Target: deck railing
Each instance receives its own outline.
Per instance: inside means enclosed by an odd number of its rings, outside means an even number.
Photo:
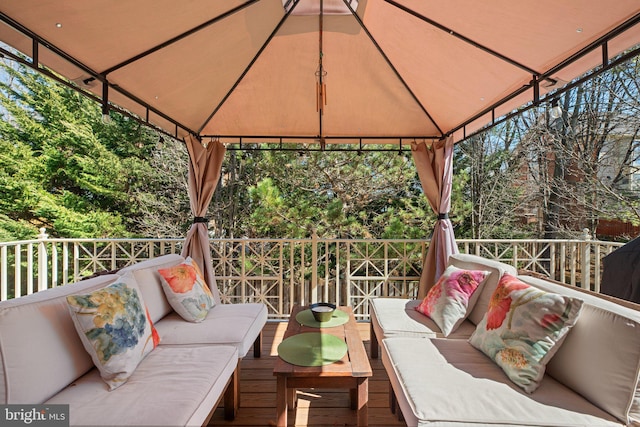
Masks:
[[[368,319],[368,300],[379,296],[416,297],[422,265],[429,244],[427,240],[360,239],[327,239],[314,237],[307,239],[212,239],[210,245],[214,271],[223,303],[262,302],[268,306],[271,319],[285,319],[294,303],[306,304],[321,301],[352,306],[358,319]],[[36,240],[0,243],[0,301],[71,283],[98,272],[118,269],[143,260],[181,251],[183,239],[66,239],[50,238],[43,229]],[[600,291],[601,259],[622,244],[592,240],[587,235],[581,240],[512,240],[506,239],[458,240],[459,252],[476,254],[501,261],[517,267],[541,273],[567,284]]]

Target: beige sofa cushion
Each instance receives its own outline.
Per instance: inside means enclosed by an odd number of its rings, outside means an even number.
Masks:
[[[149,311],[152,322],[156,323],[162,318],[173,311],[164,293],[162,286],[162,279],[157,269],[171,267],[179,264],[185,261],[183,257],[177,254],[170,254],[147,260],[125,267],[117,273],[122,276],[128,272],[133,272],[135,278],[140,288],[144,300]]]
[[[487,310],[492,295],[497,286],[500,279],[505,272],[515,276],[518,272],[514,267],[504,263],[474,255],[464,254],[452,254],[449,258],[448,264],[462,269],[475,270],[485,270],[491,273],[486,279],[475,304],[467,319],[475,325],[479,324]]]
[[[371,321],[376,337],[380,339],[387,337],[399,336],[416,337],[444,337],[438,326],[433,320],[414,309],[419,305],[421,301],[413,299],[387,298],[377,298],[370,301],[370,315]],[[475,325],[465,320],[447,337],[451,338],[464,339],[469,338],[475,329]]]
[[[161,338],[160,346],[222,344],[236,347],[240,357],[244,357],[259,335],[267,320],[267,309],[265,305],[260,303],[246,303],[242,304],[219,304],[213,307],[203,321],[198,323],[187,322],[174,312],[164,318],[155,325]]]
[[[640,412],[638,382],[640,370],[640,312],[574,289],[537,278],[520,275],[519,279],[550,292],[555,292],[582,299],[584,303],[578,320],[555,355],[547,366],[547,373],[609,412],[625,423],[633,421],[640,422]]]
[[[70,425],[95,426],[201,426],[223,392],[227,383],[238,363],[237,348],[225,346],[181,347],[165,347],[159,346],[142,361],[125,385],[110,393],[96,370],[91,371],[45,403],[50,404],[71,404],[69,409]]]
[[[42,403],[92,368],[93,364],[76,331],[67,307],[66,296],[90,291],[104,287],[118,279],[118,275],[104,275],[75,283],[39,292],[11,300],[0,302],[0,403],[7,404]],[[28,342],[25,336],[24,331],[28,331]]]
[[[478,425],[551,426],[555,427],[566,426],[620,426],[619,422],[612,416],[549,376],[545,376],[535,393],[529,394],[510,382],[502,370],[482,353],[463,340],[439,339],[424,339],[397,337],[383,340],[382,360],[397,396],[408,426],[471,426]]]

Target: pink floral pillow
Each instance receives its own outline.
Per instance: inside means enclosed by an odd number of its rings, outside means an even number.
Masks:
[[[189,256],[184,263],[168,268],[157,270],[163,279],[162,284],[167,299],[174,310],[184,319],[191,322],[200,322],[205,319],[209,311],[215,304],[212,294],[208,286],[205,282],[198,266]]]
[[[427,295],[415,309],[429,317],[438,325],[445,337],[457,329],[472,310],[479,295],[479,290],[490,272],[475,270],[463,270],[453,266],[449,266],[437,282],[429,291]]]
[[[582,307],[582,300],[543,291],[527,284],[508,274],[504,274],[491,298],[487,312],[468,341],[488,356],[501,368],[514,383],[530,393],[538,387],[543,377],[548,362],[558,349],[571,327],[575,324]]]

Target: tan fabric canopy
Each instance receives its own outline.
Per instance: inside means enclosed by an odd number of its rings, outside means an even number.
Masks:
[[[107,84],[107,100],[182,138],[188,133],[226,137],[222,141],[270,142],[300,142],[298,138],[325,139],[327,143],[380,142],[374,138],[438,138],[452,132],[455,141],[518,106],[531,101],[640,42],[639,0],[540,0],[535,3],[509,0],[364,0],[358,1],[324,0],[322,20],[318,14],[322,0],[133,0],[20,0],[0,3],[0,40],[101,97]],[[321,59],[327,96],[322,115],[317,109],[316,82]]]

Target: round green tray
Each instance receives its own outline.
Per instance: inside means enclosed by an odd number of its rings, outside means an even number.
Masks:
[[[320,322],[316,321],[310,309],[308,309],[299,312],[296,316],[296,321],[304,326],[319,328],[326,328],[339,326],[347,323],[349,318],[348,314],[338,309],[333,312],[331,319],[325,322]]]
[[[347,352],[347,345],[344,340],[330,334],[315,332],[308,332],[295,335],[285,339],[278,345],[278,355],[285,361],[291,364],[301,366],[310,367],[327,365],[338,361],[344,357]]]

